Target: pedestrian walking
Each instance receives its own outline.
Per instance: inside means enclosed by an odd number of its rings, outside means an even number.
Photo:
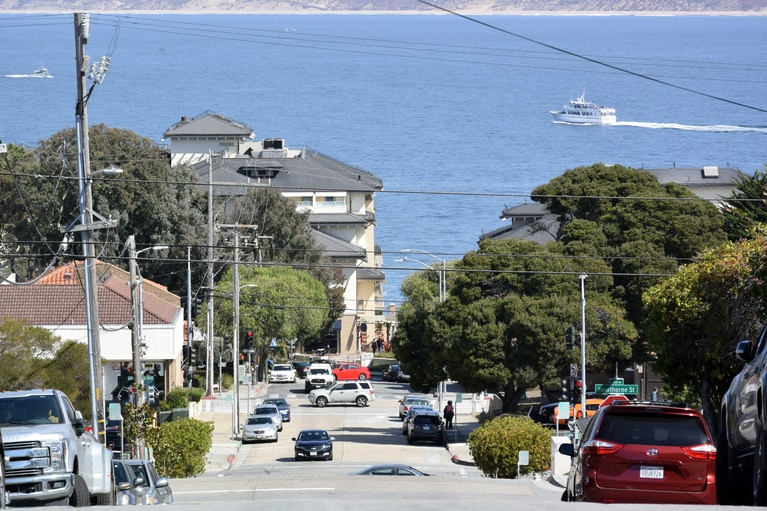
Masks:
[[[448,400],[447,404],[443,410],[443,414],[446,424],[446,429],[452,429],[453,426],[454,408],[451,400]]]

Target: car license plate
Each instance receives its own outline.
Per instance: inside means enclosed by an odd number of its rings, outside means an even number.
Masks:
[[[640,466],[640,478],[661,479],[664,477],[664,471],[663,467]]]
[[[262,434],[256,434],[255,437],[258,438],[262,438],[265,436]]]
[[[428,431],[430,430],[430,426],[424,426],[423,429],[424,431]]]
[[[318,453],[316,452],[310,452],[310,456],[317,456]]]

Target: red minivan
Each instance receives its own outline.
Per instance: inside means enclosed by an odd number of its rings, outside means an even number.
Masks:
[[[560,446],[559,452],[572,456],[573,460],[563,500],[616,503],[717,504],[715,477],[716,448],[704,419],[699,411],[680,404],[617,402],[600,409],[590,421],[583,434],[580,446],[576,451],[571,443]]]

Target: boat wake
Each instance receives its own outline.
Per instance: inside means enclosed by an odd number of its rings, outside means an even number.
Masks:
[[[36,79],[45,78],[53,78],[53,76],[48,74],[49,75],[40,76],[42,75],[36,74],[11,74],[9,75],[0,75],[0,78],[32,78]]]
[[[745,126],[723,125],[689,125],[673,123],[628,122],[625,121],[615,122],[614,126],[624,126],[654,129],[672,129],[686,131],[717,132],[746,132],[767,133],[767,126]]]

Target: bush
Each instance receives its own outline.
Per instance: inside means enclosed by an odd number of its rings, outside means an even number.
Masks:
[[[228,390],[233,388],[233,376],[229,374],[222,374],[222,390]]]
[[[191,388],[186,388],[188,395],[188,400],[192,402],[200,402],[204,394],[204,389],[195,387]]]
[[[212,434],[214,427],[211,422],[205,422],[194,419],[186,418],[170,422],[166,422],[156,429],[156,434],[152,446],[154,450],[155,462],[158,472],[170,478],[179,478],[190,477],[203,473],[205,466],[206,456],[212,445]]]
[[[165,399],[159,403],[162,411],[172,410],[174,408],[184,408],[189,406],[189,390],[183,387],[177,387],[167,393]]]
[[[517,478],[517,466],[519,451],[529,451],[529,465],[519,467],[523,474],[546,471],[550,466],[551,431],[527,418],[507,416],[497,418],[486,422],[470,434],[467,440],[476,465],[486,476],[502,478]]]

